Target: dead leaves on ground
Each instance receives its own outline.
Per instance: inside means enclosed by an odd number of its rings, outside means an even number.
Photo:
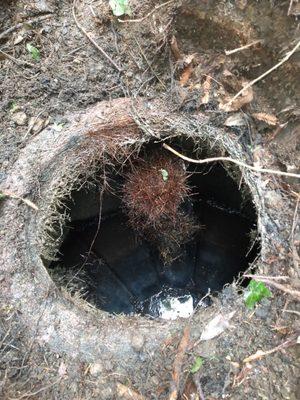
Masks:
[[[228,314],[225,315],[219,314],[215,317],[207,324],[202,333],[200,337],[200,341],[203,341],[212,339],[218,336],[226,330],[230,325],[229,323],[237,311],[233,311]]]
[[[127,386],[120,383],[117,383],[117,390],[118,398],[126,400],[146,400],[145,397],[140,394],[136,391],[132,389]]]
[[[180,87],[184,87],[189,92],[199,93],[198,106],[205,105],[211,103],[221,111],[228,112],[238,112],[253,101],[255,96],[253,88],[249,83],[249,81],[231,72],[237,67],[222,54],[201,54],[197,53],[191,54],[184,54],[181,50],[174,34],[170,41],[170,46],[172,54],[176,64],[177,76],[178,82]],[[276,116],[261,112],[253,113],[253,118],[257,121],[262,122],[270,126],[278,125],[278,120]],[[239,118],[238,122],[227,121],[227,126],[239,126],[246,125],[244,119]],[[236,93],[240,93],[237,98]]]
[[[247,88],[240,96],[235,99],[234,96],[237,93],[247,85],[248,81],[238,78],[232,73],[229,70],[225,69],[221,77],[222,91],[219,91],[219,109],[226,112],[230,112],[237,111],[252,101],[254,96],[252,87]]]
[[[273,126],[278,125],[279,122],[277,117],[273,115],[265,113],[253,113],[252,116],[259,121],[265,122],[268,126],[269,125]]]
[[[201,104],[208,104],[210,99],[210,95],[212,84],[212,80],[211,76],[206,76],[206,77],[203,83],[202,87],[203,91],[203,95],[201,98]]]
[[[183,60],[184,64],[185,65],[179,81],[180,86],[185,86],[189,80],[194,69],[193,60],[194,62],[195,54],[188,56]]]

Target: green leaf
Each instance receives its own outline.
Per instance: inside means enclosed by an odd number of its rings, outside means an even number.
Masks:
[[[16,101],[12,100],[9,104],[9,108],[12,113],[13,113],[18,109],[18,105],[17,105]]]
[[[128,3],[128,0],[109,0],[109,4],[112,9],[113,14],[116,16],[121,16],[126,14],[127,15],[131,15],[131,9]]]
[[[53,125],[53,129],[57,132],[61,132],[63,130],[64,124],[62,123],[56,123],[56,121]]]
[[[251,280],[247,287],[247,288],[244,294],[244,300],[246,305],[249,309],[253,309],[255,305],[256,304],[264,298],[268,298],[268,297],[272,296],[272,294],[268,288],[267,288],[263,282],[259,282],[254,280]]]
[[[162,175],[163,180],[166,181],[168,180],[169,175],[167,170],[163,169],[160,170],[160,171]]]
[[[0,192],[0,201],[7,197],[4,193]]]
[[[29,52],[32,58],[33,59],[37,61],[41,60],[40,59],[40,51],[35,47],[31,44],[29,43],[27,43],[26,46],[27,51]]]
[[[202,357],[198,356],[197,356],[193,365],[191,369],[190,370],[191,373],[194,374],[199,371],[199,370],[203,364],[204,361]]]

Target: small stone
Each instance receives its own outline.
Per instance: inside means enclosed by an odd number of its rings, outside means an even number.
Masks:
[[[140,352],[142,349],[144,345],[145,339],[143,335],[141,335],[135,334],[137,335],[133,335],[131,339],[131,344],[134,350],[138,352]]]
[[[64,362],[61,362],[60,367],[59,365],[58,373],[60,377],[61,375],[61,377],[67,374],[67,370],[66,366]]]
[[[268,191],[265,195],[265,199],[266,203],[270,208],[275,209],[275,210],[279,208],[282,202],[282,197],[279,192],[275,191],[277,190],[271,190],[273,191]]]
[[[209,340],[207,341],[201,342],[200,346],[199,344],[198,352],[200,356],[206,358],[210,358],[214,356],[216,349],[216,345],[215,341],[211,341]]]
[[[22,111],[20,111],[13,114],[12,119],[17,125],[21,126],[26,124],[27,120],[27,115]]]
[[[270,311],[270,307],[271,303],[268,299],[263,299],[261,303],[256,309],[255,314],[256,316],[262,319],[266,319],[269,315]]]
[[[157,376],[154,376],[151,378],[151,382],[154,387],[158,387],[160,382]]]
[[[103,368],[104,369],[102,364],[98,362],[94,363],[93,362],[90,366],[89,371],[92,376],[98,376],[103,372]]]

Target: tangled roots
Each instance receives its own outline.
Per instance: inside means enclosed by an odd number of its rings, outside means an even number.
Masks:
[[[174,258],[179,247],[190,239],[196,228],[191,215],[184,209],[189,197],[191,190],[187,183],[188,176],[183,162],[168,155],[156,153],[147,158],[138,160],[133,166],[131,171],[125,174],[125,183],[123,187],[123,199],[129,218],[130,223],[134,230],[157,246],[164,261],[168,263]]]

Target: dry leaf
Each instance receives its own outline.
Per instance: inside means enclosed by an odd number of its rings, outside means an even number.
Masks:
[[[235,315],[236,311],[234,311],[224,316],[220,314],[215,317],[207,324],[202,333],[199,341],[203,341],[212,339],[224,332],[230,325],[229,322],[233,317]]]
[[[199,397],[196,397],[198,393],[197,388],[191,376],[189,376],[186,382],[181,398],[184,399],[194,399],[196,400],[198,398],[199,400]]]
[[[184,86],[186,84],[190,77],[194,69],[194,67],[193,62],[196,55],[197,54],[192,54],[184,57],[183,61],[185,66],[181,75],[180,80],[179,82],[180,86]]]
[[[222,110],[226,112],[238,111],[240,109],[245,105],[249,103],[253,100],[253,91],[252,87],[249,87],[238,97],[234,100],[232,102],[231,98],[230,98],[226,96],[225,101],[221,102],[219,105],[220,110]],[[243,85],[244,86],[248,83],[244,82]]]
[[[203,88],[204,94],[201,99],[201,104],[207,104],[209,102],[210,94],[211,84],[212,78],[209,76],[207,76],[203,84]]]
[[[145,400],[145,397],[140,394],[139,393],[120,383],[117,383],[117,392],[119,397],[124,399],[127,400]]]
[[[59,376],[63,377],[64,376],[67,374],[67,369],[65,363],[62,361],[59,367],[58,372]]]
[[[185,85],[188,81],[192,73],[194,68],[192,64],[193,63],[189,63],[184,69],[179,82],[180,86],[185,86]]]
[[[261,358],[267,354],[268,353],[261,350],[258,350],[256,353],[248,357],[243,360],[244,363],[248,363],[250,362]]]
[[[14,42],[14,45],[16,45],[20,43],[24,40],[25,37],[24,34],[20,33],[15,37],[13,44]]]
[[[188,65],[192,63],[194,61],[196,54],[194,54],[196,53],[185,56],[183,60],[186,65]]]
[[[268,124],[269,125],[277,125],[279,121],[278,120],[276,116],[270,114],[264,113],[253,113],[252,116],[256,119],[260,121],[262,121]]]
[[[225,120],[224,125],[229,127],[236,126],[243,126],[247,125],[247,123],[242,113],[236,113],[230,116]]]
[[[175,36],[173,35],[170,41],[170,47],[174,57],[177,62],[183,58],[178,47],[178,44]]]

